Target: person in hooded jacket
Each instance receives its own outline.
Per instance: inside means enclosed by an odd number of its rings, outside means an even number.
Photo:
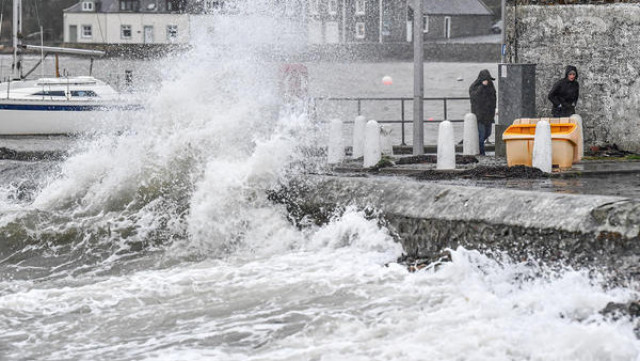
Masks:
[[[477,79],[470,86],[469,91],[471,106],[471,111],[477,118],[479,138],[479,148],[481,156],[485,154],[484,144],[491,134],[495,120],[496,98],[496,90],[493,81],[495,80],[487,69],[483,69],[479,74]]]
[[[553,117],[568,117],[575,113],[575,108],[579,95],[578,72],[575,66],[570,65],[566,67],[564,77],[556,82],[549,93],[547,98],[553,103],[552,112]]]

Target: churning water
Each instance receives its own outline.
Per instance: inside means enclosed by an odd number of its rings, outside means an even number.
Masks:
[[[351,207],[324,226],[295,227],[288,222],[285,208],[267,200],[267,191],[320,166],[309,150],[323,142],[323,124],[295,106],[284,106],[278,89],[278,65],[260,59],[245,40],[271,23],[256,16],[247,22],[240,18],[218,22],[215,33],[243,49],[226,46],[223,51],[202,38],[190,53],[158,62],[165,71],[159,86],[150,93],[146,109],[125,132],[99,132],[77,142],[65,161],[5,162],[0,165],[0,360],[640,360],[640,342],[634,334],[634,320],[604,316],[599,311],[609,302],[627,302],[638,297],[637,284],[609,286],[597,271],[551,270],[543,265],[491,258],[467,249],[451,250],[452,261],[413,273],[395,262],[403,252],[384,227]]]

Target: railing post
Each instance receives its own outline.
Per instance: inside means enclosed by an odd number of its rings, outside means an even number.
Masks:
[[[405,146],[406,145],[405,140],[405,99],[401,99],[401,129],[402,141],[401,145]]]
[[[444,110],[444,120],[448,120],[447,111],[447,98],[443,98]]]
[[[357,101],[357,114],[360,115],[361,115],[361,101],[360,97]]]

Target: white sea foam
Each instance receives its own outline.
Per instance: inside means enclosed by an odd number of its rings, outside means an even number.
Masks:
[[[609,301],[624,302],[638,298],[637,287],[607,289],[599,279],[582,272],[567,270],[553,272],[541,266],[491,260],[480,253],[463,249],[451,251],[452,261],[437,268],[412,273],[394,262],[403,251],[386,229],[359,209],[349,208],[325,226],[299,229],[288,223],[284,206],[268,202],[265,191],[288,180],[306,160],[302,150],[318,144],[320,126],[298,107],[283,108],[278,93],[278,65],[260,59],[251,44],[297,47],[296,41],[269,38],[279,32],[258,32],[274,22],[256,14],[247,21],[227,19],[213,26],[215,37],[227,37],[227,44],[241,45],[239,52],[219,53],[205,41],[187,54],[162,61],[163,82],[150,96],[146,109],[125,133],[97,134],[78,145],[56,173],[52,172],[31,204],[16,204],[11,216],[3,212],[3,220],[17,220],[35,240],[17,251],[22,258],[35,252],[37,262],[16,261],[13,268],[0,268],[0,359],[69,360],[508,360],[639,360],[640,342],[633,334],[634,324],[627,319],[607,319],[598,313]],[[79,230],[67,253],[56,251],[70,230]],[[46,268],[50,261],[56,265],[44,277],[30,276]],[[90,258],[95,247],[108,256]],[[133,241],[143,245],[136,252],[129,246]],[[19,218],[16,209],[34,217]],[[23,278],[13,280],[15,269]]]
[[[22,347],[6,355],[10,359],[18,355],[35,359],[44,347],[53,359],[104,359],[189,360],[207,358],[225,360],[376,359],[405,360],[439,359],[444,360],[635,360],[640,354],[640,342],[632,333],[633,324],[625,318],[616,321],[603,318],[598,312],[610,301],[625,302],[638,294],[625,289],[605,290],[585,273],[567,270],[559,273],[548,272],[543,268],[494,261],[474,252],[461,249],[452,252],[452,262],[445,264],[437,271],[408,272],[404,267],[392,264],[385,267],[369,257],[369,250],[352,244],[330,251],[290,251],[268,256],[248,255],[176,266],[163,270],[141,270],[129,275],[84,280],[80,277],[69,283],[42,287],[29,283],[0,296],[0,309],[11,310],[0,315],[0,323],[14,325],[1,331],[2,338]],[[548,273],[547,277],[525,277],[537,273]],[[29,322],[20,321],[19,315],[29,315]]]

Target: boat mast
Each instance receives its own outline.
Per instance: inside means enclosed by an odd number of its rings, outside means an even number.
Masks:
[[[22,52],[18,50],[21,44],[22,30],[22,0],[13,0],[13,22],[12,20],[13,32],[12,36],[13,38],[13,55],[12,74],[12,78],[17,80],[22,79]]]

